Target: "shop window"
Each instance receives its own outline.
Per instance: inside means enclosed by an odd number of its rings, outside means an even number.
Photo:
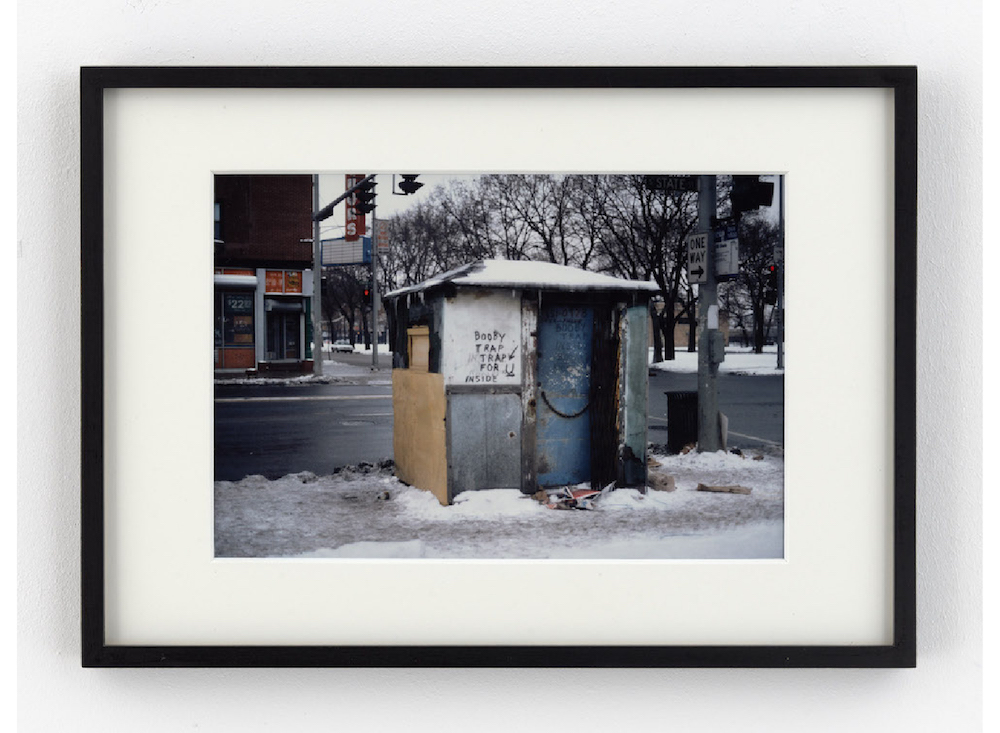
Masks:
[[[293,313],[277,311],[267,313],[267,360],[300,359],[300,326],[301,316],[297,313]]]
[[[222,296],[223,318],[223,346],[252,346],[254,342],[254,292],[223,292]]]

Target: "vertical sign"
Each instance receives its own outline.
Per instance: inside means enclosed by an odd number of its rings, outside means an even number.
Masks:
[[[355,211],[355,206],[357,202],[357,197],[352,193],[345,201],[345,241],[350,242],[357,241],[360,237],[364,235],[366,229],[365,222],[365,214]],[[349,190],[354,186],[360,183],[366,178],[366,174],[346,174],[345,179],[345,190]]]
[[[373,226],[376,243],[377,252],[381,255],[389,252],[389,221],[386,219],[377,219],[373,221]]]
[[[284,292],[300,294],[303,292],[302,287],[302,272],[298,271],[286,271],[284,274]]]
[[[267,270],[265,278],[265,292],[270,293],[284,293],[284,271]]]
[[[690,283],[705,283],[707,279],[708,234],[704,233],[689,234],[687,238],[688,276]]]
[[[716,273],[718,281],[735,279],[739,274],[739,253],[738,230],[736,223],[727,223],[714,230]]]

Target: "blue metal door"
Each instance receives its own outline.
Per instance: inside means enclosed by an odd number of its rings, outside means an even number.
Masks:
[[[590,419],[589,410],[593,321],[595,317],[591,306],[543,305],[539,315],[537,429],[537,481],[540,486],[573,485],[590,481]]]

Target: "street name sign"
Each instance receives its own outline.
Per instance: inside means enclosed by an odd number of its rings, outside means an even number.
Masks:
[[[645,175],[644,182],[647,188],[655,190],[691,192],[697,192],[699,189],[699,177],[694,175]]]

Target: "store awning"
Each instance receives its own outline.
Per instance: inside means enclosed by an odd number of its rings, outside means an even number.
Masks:
[[[287,300],[272,298],[265,298],[264,305],[266,312],[291,312],[299,313],[303,311],[303,304],[300,298],[293,300]]]
[[[255,288],[257,285],[257,276],[255,275],[214,274],[214,282],[216,286],[239,287],[248,287]]]

